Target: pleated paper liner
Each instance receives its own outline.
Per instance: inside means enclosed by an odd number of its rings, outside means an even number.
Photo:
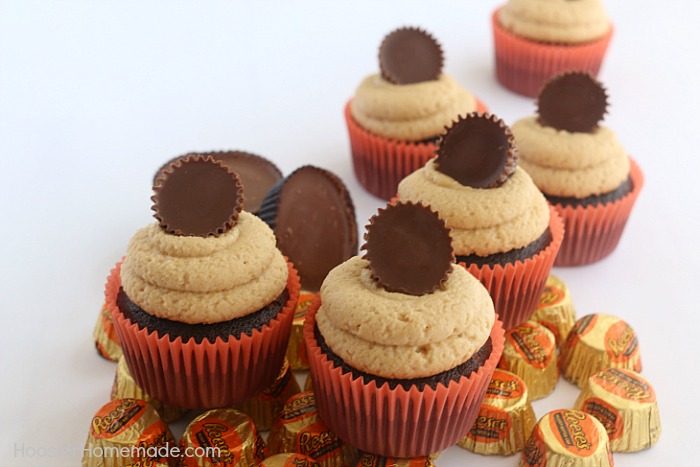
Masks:
[[[111,272],[105,291],[106,302],[111,312],[128,366],[135,380],[148,394],[164,403],[182,408],[199,409],[226,407],[242,401],[272,384],[282,364],[285,354],[294,312],[300,289],[299,277],[292,264],[288,262],[289,274],[287,284],[289,299],[277,316],[259,330],[253,330],[251,335],[244,334],[238,339],[230,337],[227,343],[218,337],[214,343],[206,339],[197,344],[193,338],[184,343],[180,337],[173,340],[167,335],[159,336],[157,332],[149,332],[146,328],[140,329],[120,312],[116,304],[116,297],[121,284],[119,273],[121,262]]]
[[[614,30],[612,25],[606,35],[599,39],[589,42],[578,44],[557,44],[540,42],[517,36],[500,25],[497,9],[492,16],[492,25],[494,36],[496,71],[497,78],[501,84],[510,90],[525,96],[536,97],[542,87],[549,78],[564,71],[589,71],[594,77],[598,74]]]
[[[399,182],[404,178],[421,167],[435,155],[436,144],[431,142],[421,142],[399,141],[371,133],[360,126],[351,115],[350,101],[346,104],[344,112],[349,135],[354,170],[356,177],[362,186],[370,193],[384,200],[388,200],[396,194]],[[487,112],[487,107],[477,99],[477,112]]]
[[[537,307],[551,269],[555,261],[564,237],[564,225],[561,218],[553,207],[549,205],[550,213],[549,227],[553,240],[542,250],[535,255],[523,261],[518,261],[504,265],[499,264],[492,266],[460,263],[485,286],[493,300],[496,312],[501,317],[505,330],[511,329],[528,320]]]
[[[488,385],[502,352],[504,344],[504,331],[501,323],[497,318],[491,332],[492,350],[491,355],[477,371],[447,385],[440,383],[434,389],[426,385],[421,391],[414,385],[408,391],[399,384],[392,390],[387,383],[378,387],[374,380],[365,385],[362,378],[353,379],[352,374],[337,367],[322,353],[314,335],[316,313],[321,303],[317,299],[308,310],[304,330],[309,355],[317,406],[322,418],[333,432],[345,441],[361,450],[383,456],[405,458],[426,456],[449,447],[466,435],[477,416]]]
[[[555,262],[555,266],[578,266],[594,263],[603,259],[613,252],[621,237],[636,200],[644,183],[644,177],[638,164],[630,157],[630,175],[633,187],[631,192],[614,202],[591,206],[563,206],[558,204],[554,205],[564,221],[566,234],[560,250]]]

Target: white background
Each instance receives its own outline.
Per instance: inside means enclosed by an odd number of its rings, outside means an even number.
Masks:
[[[338,173],[349,186],[356,204],[360,227],[383,203],[364,192],[353,177],[342,109],[362,77],[377,70],[377,47],[386,33],[401,25],[421,25],[434,33],[444,45],[447,71],[487,103],[492,111],[509,122],[534,112],[533,101],[505,91],[494,79],[490,14],[500,0],[301,2],[92,1],[37,1],[0,2],[0,209],[0,465],[77,466],[92,414],[109,399],[115,365],[96,356],[91,337],[108,271],[123,254],[134,230],[151,221],[150,185],[153,173],[166,159],[189,151],[238,148],[264,155],[277,163],[286,175],[302,164],[315,164]],[[607,0],[607,8],[617,27],[600,79],[607,85],[612,103],[607,121],[644,170],[646,182],[618,250],[606,260],[588,267],[554,270],[569,285],[579,316],[599,311],[625,318],[638,333],[646,376],[656,387],[664,430],[657,446],[643,453],[614,455],[617,466],[700,465],[697,455],[698,375],[698,178],[700,168],[697,137],[700,69],[697,57],[699,2],[692,0],[639,1]],[[517,465],[517,457],[480,457],[455,447],[440,455],[438,466],[476,465],[495,466]],[[553,395],[534,404],[538,418],[551,409],[572,406],[579,390],[562,379]],[[31,448],[60,451],[55,457],[28,457]]]

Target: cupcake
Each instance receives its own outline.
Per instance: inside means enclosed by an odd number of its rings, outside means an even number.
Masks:
[[[616,248],[644,180],[640,168],[628,154],[612,130],[599,124],[607,109],[607,95],[602,85],[587,73],[573,72],[559,75],[547,83],[538,97],[538,116],[527,117],[516,122],[512,128],[521,157],[520,163],[564,220],[566,233],[555,266],[575,266],[593,263],[606,257]]]
[[[452,239],[457,261],[482,282],[491,295],[496,311],[508,330],[528,320],[536,308],[563,237],[562,222],[524,170],[517,166],[518,154],[512,134],[505,124],[494,116],[474,113],[460,118],[443,134],[436,157],[400,182],[397,196],[403,201],[420,202],[434,208],[452,230]]]
[[[442,71],[443,55],[440,44],[427,32],[416,28],[399,28],[385,37],[379,49],[379,63],[380,71],[365,78],[358,87],[354,96],[345,106],[345,117],[348,128],[355,175],[362,186],[375,196],[387,200],[395,195],[398,182],[407,175],[419,168],[433,155],[437,138],[456,117],[474,111],[485,111],[486,107],[468,91],[460,86],[452,77]]]
[[[148,394],[166,404],[184,408],[209,408],[231,406],[273,384],[283,361],[299,288],[298,275],[276,247],[274,235],[262,220],[241,209],[241,186],[237,175],[209,156],[191,155],[171,163],[157,178],[153,197],[156,222],[138,230],[129,243],[125,260],[112,271],[106,287],[106,299],[129,369],[137,384]]]
[[[451,446],[464,436],[476,418],[487,387],[503,349],[504,340],[502,325],[496,318],[491,300],[484,287],[465,270],[455,265],[449,231],[438,215],[422,205],[399,203],[380,210],[367,227],[364,257],[354,257],[335,268],[328,274],[321,288],[320,297],[308,310],[304,331],[318,410],[325,423],[345,441],[361,450],[387,457],[409,458],[427,456]]]
[[[495,11],[491,17],[494,36],[497,79],[507,88],[522,95],[534,97],[548,79],[561,72],[572,70],[585,70],[597,76],[614,29],[600,0],[509,0],[506,4]]]

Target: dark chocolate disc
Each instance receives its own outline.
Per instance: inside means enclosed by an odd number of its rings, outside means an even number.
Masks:
[[[256,214],[260,208],[264,196],[274,184],[283,178],[282,173],[276,165],[265,158],[258,155],[242,151],[236,150],[232,151],[217,151],[198,153],[188,153],[192,155],[211,156],[236,173],[239,177],[243,188],[244,198],[243,210]],[[176,157],[165,163],[154,175],[154,183],[159,173],[170,164],[180,157]]]
[[[603,119],[607,109],[607,94],[602,84],[589,74],[584,72],[568,72],[556,76],[546,83],[539,94],[537,105],[540,122],[546,126],[571,132],[592,132]]]
[[[437,152],[436,167],[439,172],[449,176],[463,185],[475,188],[492,188],[502,185],[515,170],[519,156],[518,152],[514,144],[514,138],[510,130],[503,121],[489,114],[470,113],[465,117],[461,117],[448,128],[441,138]]]
[[[159,173],[154,184],[153,207],[155,217],[164,231],[171,234],[181,236],[197,236],[202,237],[217,236],[226,232],[234,226],[242,208],[243,198],[241,183],[237,175],[210,156],[196,155],[188,155],[180,158],[170,164]]]
[[[437,79],[441,74],[443,63],[443,53],[440,44],[428,33],[422,29],[405,27],[397,29],[386,36],[380,46],[379,53],[379,62],[382,77],[393,84],[408,84]]]
[[[455,259],[449,229],[438,215],[426,206],[409,202],[389,205],[371,218],[365,236],[365,243],[361,249],[366,250],[365,257],[368,261],[374,279],[388,291],[418,296],[428,294],[438,289],[447,278]]]
[[[331,172],[314,166],[302,166],[276,185],[266,195],[259,212],[259,217],[269,225],[275,233],[278,248],[295,266],[299,273],[303,290],[318,291],[328,272],[336,266],[357,254],[358,242],[354,207],[349,192],[341,180]]]

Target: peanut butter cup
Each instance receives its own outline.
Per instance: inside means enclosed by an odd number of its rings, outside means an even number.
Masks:
[[[405,27],[394,30],[384,38],[379,51],[379,62],[382,77],[393,84],[410,84],[437,79],[441,75],[444,60],[441,46],[435,38],[427,32],[419,28]]]
[[[592,132],[602,120],[607,110],[607,94],[602,84],[589,74],[584,72],[568,72],[556,76],[546,83],[540,92],[537,103],[540,122],[544,125],[569,132]]]

